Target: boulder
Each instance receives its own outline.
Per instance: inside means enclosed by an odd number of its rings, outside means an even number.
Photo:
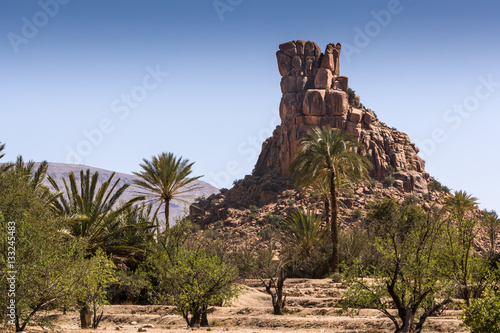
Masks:
[[[290,93],[295,93],[297,92],[296,81],[297,81],[295,77],[289,76],[285,76],[287,77],[283,77],[281,81],[281,89],[283,94]]]
[[[367,125],[368,125],[372,123],[374,119],[372,118],[374,118],[371,112],[366,112],[365,114],[364,112],[363,118],[363,122]]]
[[[338,82],[339,86],[339,89],[344,91],[347,92],[348,90],[348,77],[344,76],[338,76],[337,75],[335,84],[336,83]],[[334,89],[338,89],[336,88],[334,87]]]
[[[295,43],[296,47],[297,55],[301,56],[304,55],[305,47],[306,42],[302,40],[299,40],[295,41]]]
[[[296,91],[300,93],[305,93],[308,80],[309,79],[305,76],[300,76],[296,78]]]
[[[331,70],[326,68],[319,68],[315,78],[314,85],[316,89],[326,89],[331,87],[332,83],[333,76]]]
[[[335,72],[335,62],[334,55],[332,54],[325,54],[322,59],[321,62],[321,68],[325,68],[329,69],[333,72]]]
[[[292,58],[281,51],[278,51],[276,54],[277,58],[278,66],[279,71],[281,76],[289,76],[291,73],[291,66]]]
[[[302,71],[302,61],[300,57],[301,56],[294,56],[292,60],[292,68],[298,71]]]
[[[337,90],[332,90],[327,92],[326,91],[325,99],[326,115],[331,116],[346,116],[348,108],[347,95],[345,92]]]
[[[357,123],[361,122],[363,116],[362,111],[362,110],[357,109],[353,109],[349,116],[349,120],[352,122]]]
[[[285,53],[287,55],[291,57],[295,57],[293,56],[297,55],[297,50],[295,42],[291,41],[291,42],[284,43],[279,45],[279,49]]]
[[[326,115],[325,106],[325,95],[326,91],[317,89],[309,89],[306,93],[304,98],[303,105],[303,113],[306,115]]]

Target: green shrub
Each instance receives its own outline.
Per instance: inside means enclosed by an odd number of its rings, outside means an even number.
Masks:
[[[356,220],[358,220],[363,216],[363,212],[360,208],[356,208],[358,209],[353,210],[352,215]]]
[[[408,194],[407,196],[406,194],[404,201],[403,200],[403,205],[414,205],[419,203],[420,201],[420,199],[414,195],[412,194]]]
[[[263,241],[267,241],[272,239],[275,234],[275,232],[272,228],[272,227],[269,226],[259,232],[259,236]]]
[[[386,171],[388,175],[392,175],[395,171],[395,169],[392,165],[388,165],[386,169]]]
[[[253,213],[257,213],[261,210],[256,206],[254,205],[250,205],[249,208],[250,212]]]
[[[262,184],[262,188],[264,191],[268,191],[275,192],[275,193],[279,192],[279,186],[270,180],[268,180]]]
[[[382,182],[385,187],[390,187],[394,185],[396,180],[395,179],[395,178],[391,176],[388,176],[384,178],[383,182]]]
[[[370,187],[372,188],[376,188],[376,186],[378,182],[376,179],[371,178],[369,181]]]
[[[486,292],[482,298],[471,299],[469,306],[465,308],[464,312],[462,313],[461,318],[471,333],[500,333],[500,297],[490,290]]]
[[[219,229],[220,229],[224,226],[224,222],[221,220],[219,220],[213,223],[214,227],[214,228]]]
[[[342,282],[342,274],[338,272],[336,272],[332,274],[331,278],[334,283],[338,283]]]

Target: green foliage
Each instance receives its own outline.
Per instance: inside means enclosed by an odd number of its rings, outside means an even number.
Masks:
[[[80,306],[91,308],[93,312],[93,316],[91,326],[95,329],[97,328],[103,315],[102,305],[108,304],[107,299],[107,292],[110,284],[118,282],[118,281],[114,273],[115,266],[112,260],[100,249],[98,249],[95,255],[90,258],[83,261],[79,267],[76,294],[77,301]],[[97,314],[101,309],[101,315]]]
[[[353,210],[352,215],[355,219],[356,220],[358,220],[362,218],[363,216],[363,211],[359,208],[355,208],[357,209]]]
[[[355,90],[354,90],[350,88],[348,88],[348,94],[349,100],[355,99],[354,98],[356,94],[355,95]]]
[[[224,221],[220,220],[217,221],[213,223],[215,229],[219,229],[223,228],[224,224]]]
[[[470,305],[466,307],[461,316],[461,318],[468,329],[473,333],[500,333],[500,297],[493,290],[489,289],[482,297],[471,300]]]
[[[331,231],[332,249],[331,261],[332,271],[337,270],[339,265],[338,246],[338,225],[337,190],[362,180],[369,179],[368,170],[371,166],[368,159],[358,152],[363,152],[364,147],[342,130],[325,127],[320,128],[316,127],[309,131],[306,137],[300,140],[301,146],[290,166],[290,170],[297,185],[303,187],[314,186],[322,197],[325,204],[325,211]]]
[[[270,212],[266,214],[266,216],[271,226],[277,229],[281,228],[281,227],[285,220],[285,218],[281,215],[274,214]]]
[[[445,235],[444,220],[437,214],[426,213],[420,207],[413,205],[400,206],[394,199],[387,199],[376,204],[366,217],[368,232],[376,237],[373,245],[380,261],[374,269],[374,275],[372,280],[367,280],[368,267],[358,258],[352,266],[348,267],[345,277],[350,287],[344,295],[343,305],[345,310],[349,308],[374,308],[378,309],[393,322],[397,331],[403,331],[404,326],[409,331],[420,331],[426,319],[451,301],[447,275],[452,268],[446,257],[446,245],[443,241]],[[394,305],[398,311],[396,316],[387,310]]]
[[[192,327],[199,324],[202,315],[208,308],[212,304],[218,304],[230,300],[238,295],[239,291],[234,282],[237,276],[237,271],[223,262],[217,255],[209,254],[202,247],[184,248],[179,249],[173,265],[166,273],[165,281],[167,284],[167,292],[170,303],[176,306],[177,311],[183,316],[188,325]]]
[[[153,286],[150,278],[150,274],[142,268],[139,268],[134,271],[130,271],[122,269],[115,270],[116,281],[110,284],[107,296],[110,303],[115,304],[150,304],[153,300]]]
[[[409,194],[405,196],[403,203],[403,205],[415,205],[419,203],[420,201],[420,199],[414,195],[413,194]]]
[[[390,187],[394,185],[396,180],[395,178],[391,176],[388,176],[384,178],[382,182],[385,187]]]
[[[256,206],[254,205],[250,205],[249,208],[250,212],[253,213],[259,213],[260,211],[260,209]]]
[[[395,168],[391,165],[388,165],[386,168],[386,174],[390,176],[391,175],[395,172]]]
[[[98,187],[99,181],[99,173],[95,172],[91,177],[89,169],[80,172],[80,186],[78,186],[74,172],[68,174],[69,184],[64,177],[65,195],[60,197],[53,204],[54,210],[67,221],[65,230],[73,237],[84,238],[88,240],[89,252],[94,253],[100,248],[106,252],[112,254],[116,259],[129,258],[135,253],[140,252],[140,248],[130,243],[130,239],[135,238],[141,245],[148,230],[152,228],[151,221],[138,221],[133,217],[137,217],[143,213],[139,208],[133,208],[132,205],[144,199],[144,197],[137,196],[124,203],[119,203],[120,198],[130,185],[126,184],[119,187],[120,179],[113,182],[114,173]],[[48,179],[54,188],[59,191],[56,181],[49,176]]]
[[[450,189],[446,186],[442,185],[439,181],[433,178],[431,178],[431,179],[428,183],[428,187],[427,185],[428,191],[436,191],[446,193],[450,193]]]
[[[41,310],[60,307],[73,302],[76,284],[77,270],[83,259],[86,243],[71,239],[60,232],[64,222],[55,217],[50,210],[46,200],[41,198],[28,179],[15,174],[10,172],[0,175],[0,281],[4,281],[0,285],[0,321],[13,319],[6,316],[7,304],[14,298],[17,316],[16,329],[21,332],[29,322],[39,323],[41,319],[37,316]],[[15,278],[15,291],[10,289],[7,279],[12,277],[11,270],[16,271]],[[9,266],[9,252],[15,252],[15,259],[14,266]]]
[[[259,232],[259,236],[263,241],[267,241],[272,239],[275,235],[275,230],[274,232],[273,228],[268,226],[269,227],[267,227],[263,229]]]
[[[196,185],[195,181],[203,176],[191,177],[193,162],[191,164],[188,159],[178,158],[171,153],[163,153],[153,156],[150,161],[143,158],[143,163],[139,165],[143,170],[140,172],[132,172],[141,179],[134,180],[134,184],[142,190],[141,194],[151,198],[148,203],[152,204],[159,203],[155,216],[162,205],[164,209],[165,225],[169,229],[169,205],[172,200],[188,204],[187,199],[191,198],[192,192],[200,188],[200,185]]]
[[[483,229],[489,240],[489,244],[490,248],[489,253],[490,257],[493,258],[496,252],[495,250],[495,246],[498,236],[499,231],[500,233],[500,219],[495,211],[489,211],[485,210],[483,213],[483,219],[481,220]]]
[[[372,188],[376,188],[376,186],[378,182],[376,179],[370,178],[369,183],[370,187]]]
[[[322,243],[324,239],[325,231],[322,225],[321,217],[316,215],[313,210],[307,209],[305,212],[298,208],[288,216],[284,224],[285,226],[291,234],[289,238],[298,249],[304,257],[309,257],[314,249]]]
[[[264,191],[270,191],[276,193],[278,193],[280,189],[278,185],[272,181],[270,180],[268,180],[261,185],[261,186]]]

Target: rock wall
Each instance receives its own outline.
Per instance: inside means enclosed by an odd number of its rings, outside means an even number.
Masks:
[[[373,164],[372,177],[380,179],[390,174],[396,179],[396,186],[407,192],[426,192],[429,175],[424,171],[424,162],[418,155],[418,150],[406,134],[390,128],[378,120],[375,114],[361,105],[359,96],[349,94],[348,77],[340,75],[340,67],[339,58],[341,50],[341,44],[328,44],[324,54],[315,42],[298,40],[281,44],[276,54],[281,80],[282,96],[279,109],[282,124],[274,130],[273,135],[264,142],[255,169],[258,173],[274,172],[283,175],[288,174],[288,168],[299,147],[299,140],[312,128],[318,126],[329,126],[345,130],[365,145],[367,153]]]

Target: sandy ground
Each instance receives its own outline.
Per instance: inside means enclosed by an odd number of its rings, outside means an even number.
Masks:
[[[288,294],[287,301],[287,313],[282,316],[273,316],[272,311],[270,296],[265,293],[258,280],[247,280],[243,287],[243,294],[229,306],[213,308],[208,317],[210,328],[187,328],[184,319],[175,313],[173,307],[163,306],[115,305],[105,306],[103,319],[98,330],[79,330],[79,317],[76,312],[63,315],[59,313],[52,313],[57,322],[56,332],[72,333],[81,332],[124,332],[128,333],[137,332],[145,325],[153,325],[153,328],[145,328],[147,332],[151,333],[199,331],[257,333],[286,332],[317,332],[321,333],[348,332],[394,332],[393,323],[376,310],[363,309],[354,317],[344,315],[340,316],[334,306],[340,297],[341,291],[338,285],[327,279],[318,280],[296,279],[289,279],[285,285],[285,290]],[[462,325],[458,317],[459,311],[447,310],[441,316],[428,319],[424,332],[468,332]],[[49,330],[38,327],[28,327],[25,332],[44,332]]]

